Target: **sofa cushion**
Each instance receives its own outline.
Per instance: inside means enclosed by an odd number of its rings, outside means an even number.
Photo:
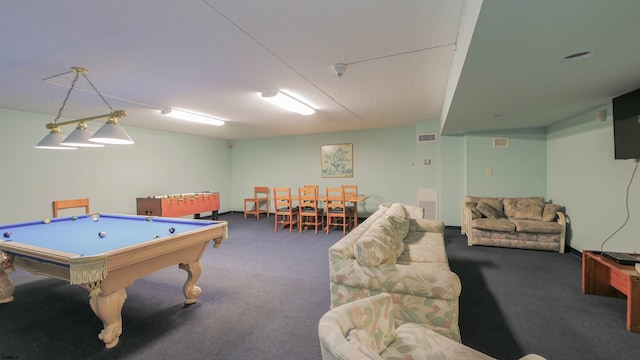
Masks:
[[[360,329],[357,328],[350,330],[347,336],[347,341],[354,345],[358,350],[364,354],[370,359],[375,359],[373,360],[381,359],[379,355],[384,348],[380,349],[378,344],[377,343],[374,335],[369,331],[365,329]],[[389,343],[390,344],[395,338],[395,332],[393,332],[393,337]]]
[[[396,340],[387,347],[380,355],[382,359],[476,359],[480,360],[485,359],[489,360],[493,358],[460,343],[441,335],[426,327],[413,323],[407,323],[399,326],[396,330]]]
[[[410,232],[408,236],[405,239],[405,250],[398,258],[396,263],[401,264],[421,263],[425,262],[442,264],[441,269],[449,269],[447,256],[444,239],[441,233],[431,232]]]
[[[480,219],[476,219],[472,221],[472,227],[475,229],[502,231],[512,232],[516,230],[515,224],[511,221],[507,219],[503,218],[495,219],[482,218]]]
[[[404,251],[404,243],[398,232],[395,223],[388,217],[379,218],[355,243],[354,248],[354,255],[359,264],[366,266],[376,266],[384,263],[391,264],[395,264],[399,255]]]
[[[544,207],[544,202],[536,199],[523,199],[518,201],[515,214],[512,216],[515,218],[521,219],[538,220],[542,220],[542,214]]]
[[[561,205],[555,204],[545,204],[543,211],[542,218],[543,221],[553,221],[555,220],[557,216],[557,212],[561,210]]]
[[[409,221],[410,219],[409,214],[402,204],[398,203],[394,203],[388,210],[385,215],[391,222],[395,228],[398,236],[402,239],[406,236],[409,231]]]
[[[522,219],[510,218],[509,220],[514,224],[517,232],[541,233],[550,234],[557,234],[561,233],[562,229],[562,225],[556,222],[541,221],[535,220]]]
[[[495,219],[499,217],[498,212],[494,207],[489,204],[485,202],[479,202],[477,206],[477,210],[484,216],[490,219]]]
[[[492,206],[498,213],[498,217],[504,217],[504,207],[503,202],[504,198],[500,197],[493,198],[491,197],[482,197],[466,196],[465,202],[475,202],[477,203],[484,202]]]
[[[535,202],[544,204],[544,197],[540,196],[534,197],[526,197],[508,198],[504,198],[503,205],[504,203],[504,213],[505,217],[515,217],[518,205],[519,202],[523,201],[523,203],[531,202]]]
[[[445,225],[443,221],[438,220],[416,219],[410,219],[409,224],[409,232],[430,232],[439,233],[443,234]]]

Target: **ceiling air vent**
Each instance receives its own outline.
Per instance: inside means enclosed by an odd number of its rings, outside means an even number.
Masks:
[[[435,133],[431,133],[429,134],[418,134],[417,139],[418,142],[436,142],[436,135]]]
[[[494,137],[493,140],[493,148],[508,148],[509,146],[509,138],[507,137]]]

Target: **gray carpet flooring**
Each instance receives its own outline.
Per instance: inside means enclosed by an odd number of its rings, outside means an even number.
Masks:
[[[273,217],[243,220],[242,214],[221,214],[220,219],[229,222],[229,237],[219,249],[208,248],[203,258],[204,273],[197,284],[204,290],[195,305],[183,306],[182,286],[187,273],[175,267],[164,269],[139,280],[127,289],[128,297],[123,309],[124,332],[118,347],[107,350],[97,336],[103,325],[90,309],[86,290],[45,276],[37,276],[19,269],[11,275],[16,287],[14,303],[0,305],[0,359],[321,359],[317,331],[318,320],[329,307],[328,262],[327,248],[342,237],[341,231],[325,233],[273,231]],[[446,240],[451,267],[461,277],[463,288],[460,303],[460,325],[464,343],[499,359],[516,359],[530,351],[552,359],[639,359],[640,334],[625,331],[626,301],[622,299],[583,295],[580,290],[580,260],[576,255],[511,249],[466,246],[466,239],[455,229],[447,229]]]

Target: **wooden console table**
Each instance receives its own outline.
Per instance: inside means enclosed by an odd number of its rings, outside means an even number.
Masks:
[[[218,220],[218,213],[220,206],[220,196],[218,192],[213,192],[209,193],[199,193],[181,194],[157,196],[152,196],[145,198],[136,198],[137,215],[146,215],[168,217],[179,217],[193,214],[196,219],[200,218],[200,213],[211,211],[214,220]]]
[[[640,332],[640,275],[634,265],[622,265],[601,255],[599,251],[583,251],[582,260],[582,292],[585,294],[590,294],[615,297],[627,297],[627,314],[626,327],[628,331],[636,332]]]

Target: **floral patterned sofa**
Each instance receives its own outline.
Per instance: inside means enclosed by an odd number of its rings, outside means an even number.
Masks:
[[[457,342],[461,341],[458,324],[459,304],[458,300],[461,290],[461,284],[457,275],[450,270],[444,243],[444,223],[440,221],[423,220],[423,208],[397,203],[391,204],[387,203],[380,205],[378,210],[344,237],[329,248],[331,307],[334,308],[340,305],[381,293],[389,293],[393,299],[396,325],[407,323],[418,323]]]
[[[514,198],[466,196],[465,200],[462,205],[462,221],[461,232],[467,235],[469,246],[478,245],[518,248],[564,252],[565,248],[566,220],[562,206],[557,204],[545,203],[544,197],[528,197]]]
[[[472,359],[485,360],[493,358],[480,352],[439,334],[419,324],[407,323],[397,326],[394,320],[394,305],[391,295],[383,293],[370,297],[357,300],[330,310],[321,317],[318,326],[318,332],[323,360],[338,360],[347,359],[351,360],[370,359],[429,359],[448,360]],[[521,358],[521,360],[545,360],[538,355],[530,354]]]

